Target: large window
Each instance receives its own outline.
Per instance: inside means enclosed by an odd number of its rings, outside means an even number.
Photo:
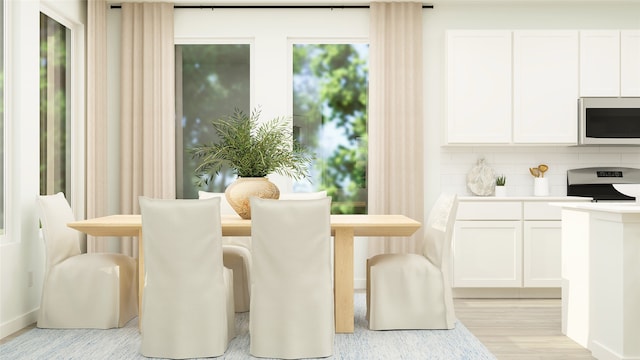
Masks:
[[[230,171],[223,171],[219,176],[212,178],[207,187],[197,188],[195,174],[196,161],[192,158],[189,150],[192,146],[217,141],[210,121],[233,113],[235,108],[250,112],[250,44],[216,44],[214,45],[176,45],[176,117],[177,121],[176,134],[177,149],[176,154],[176,193],[178,198],[198,198],[198,190],[221,192],[236,178]]]
[[[294,183],[294,191],[306,191],[325,190],[332,198],[332,213],[367,213],[367,112],[368,90],[368,44],[294,44],[293,49],[293,118],[294,134],[300,142],[313,150],[317,157],[313,166],[311,183],[304,181]]]
[[[368,44],[295,44],[293,48],[293,124],[294,136],[317,155],[311,170],[311,181],[304,180],[293,183],[293,191],[309,191],[326,190],[333,200],[332,213],[367,213],[367,131],[368,67]],[[176,45],[177,198],[198,198],[198,190],[221,192],[235,179],[230,171],[223,172],[210,180],[206,187],[197,188],[194,171],[196,164],[189,151],[192,145],[217,141],[209,121],[233,113],[235,107],[250,113],[250,46],[238,44],[219,44],[215,45]]]
[[[68,71],[70,63],[69,59],[70,33],[69,29],[42,13],[40,19],[40,194],[53,194],[60,191],[64,192],[68,200],[71,196],[70,187],[71,170],[70,149],[71,136],[70,117],[69,113],[70,109],[68,91],[70,84]]]

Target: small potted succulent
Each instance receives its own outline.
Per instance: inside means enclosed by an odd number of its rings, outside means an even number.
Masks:
[[[504,175],[500,175],[496,177],[495,196],[499,197],[503,197],[506,196],[506,176]]]

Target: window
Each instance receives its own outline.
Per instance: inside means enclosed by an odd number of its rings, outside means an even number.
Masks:
[[[311,171],[312,182],[301,181],[294,183],[294,191],[310,191],[325,190],[332,198],[332,213],[367,213],[367,112],[368,90],[368,44],[293,44],[293,117],[294,135],[300,142],[313,150],[316,154],[316,160]]]
[[[42,13],[40,19],[40,194],[52,194],[63,191],[70,202],[71,153],[70,148],[71,137],[69,96],[67,96],[70,84],[69,77],[69,57],[70,33],[69,29]]]
[[[230,171],[224,172],[211,180],[206,188],[197,188],[195,174],[196,161],[192,158],[189,151],[190,147],[199,144],[214,142],[216,138],[210,121],[233,113],[236,107],[248,113],[250,109],[250,44],[209,44],[207,45],[176,45],[176,58],[176,168],[176,193],[178,198],[198,198],[198,190],[221,192],[236,178]]]
[[[210,46],[215,48],[235,44],[248,44],[242,59],[232,59],[238,64],[242,64],[245,82],[223,83],[214,89],[207,74],[195,79],[211,101],[214,91],[228,101],[218,114],[231,114],[239,98],[243,103],[239,108],[247,113],[254,108],[262,108],[265,119],[274,116],[291,116],[294,135],[300,141],[318,152],[317,163],[313,164],[313,178],[311,183],[303,180],[298,182],[276,174],[271,180],[284,191],[311,191],[325,189],[333,197],[333,213],[366,212],[367,116],[369,11],[365,9],[217,9],[213,11],[197,9],[177,9],[174,23],[176,43],[191,47]],[[179,163],[193,160],[186,151],[189,143],[208,142],[204,139],[196,139],[189,131],[211,131],[206,121],[219,115],[200,112],[198,125],[188,130],[190,121],[198,121],[194,116],[182,114],[181,109],[192,111],[193,107],[180,103],[194,97],[178,87],[188,82],[179,78],[183,68],[179,58],[187,59],[185,54],[177,55],[176,86],[178,132],[177,179],[177,195],[186,198],[198,197],[193,170]],[[228,175],[217,176],[210,191],[222,192],[234,178]],[[246,92],[234,98],[225,94],[232,86],[243,86]],[[216,61],[211,53],[201,58],[198,63]],[[264,28],[264,18],[269,18],[269,29]],[[195,106],[204,106],[201,99]]]

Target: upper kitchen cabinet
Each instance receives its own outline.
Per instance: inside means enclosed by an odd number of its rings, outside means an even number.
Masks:
[[[511,31],[473,30],[453,30],[447,32],[447,95],[446,99],[447,125],[446,141],[450,144],[473,143],[500,143],[507,144],[511,142],[512,101],[511,94],[512,73],[511,62]]]
[[[587,30],[580,32],[580,96],[586,97],[591,96],[640,96],[640,31],[634,30]]]
[[[621,33],[621,96],[640,96],[640,30],[623,30]]]
[[[616,30],[590,30],[588,31],[580,31],[580,96],[586,97],[591,96],[619,96],[620,92],[620,31]]]
[[[514,143],[527,144],[575,144],[577,140],[577,99],[579,95],[578,83],[579,63],[578,31],[560,30],[549,31],[543,30],[533,30],[529,31],[513,31],[513,67],[514,71],[513,92],[514,100],[513,137]]]

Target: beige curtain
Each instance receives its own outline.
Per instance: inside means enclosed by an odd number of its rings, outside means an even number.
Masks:
[[[107,215],[107,112],[106,108],[107,96],[106,33],[107,35],[106,18],[107,5],[106,0],[87,1],[87,98],[86,147],[86,218],[92,218]],[[105,241],[99,241],[91,236],[87,236],[87,252],[105,252]]]
[[[369,172],[368,176],[369,214],[403,214],[419,221],[424,221],[423,144],[423,85],[422,4],[413,2],[372,2],[370,9],[370,72],[369,95]],[[407,253],[421,253],[421,239],[424,232],[420,231],[410,238],[369,238],[369,255],[394,252]]]
[[[173,3],[122,3],[121,108],[121,196],[120,201],[121,213],[128,214],[139,213],[138,196],[147,196],[157,198],[175,198],[175,105],[173,7]],[[121,245],[124,253],[137,256],[137,244],[124,238]]]

